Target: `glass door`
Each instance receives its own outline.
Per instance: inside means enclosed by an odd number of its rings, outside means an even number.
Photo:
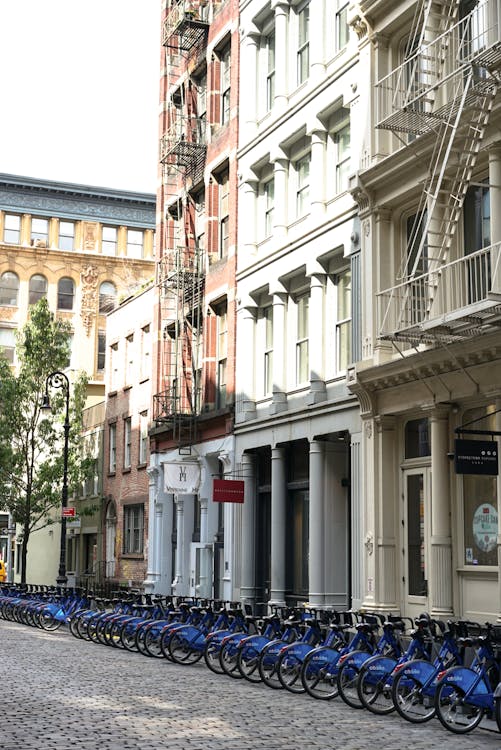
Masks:
[[[190,568],[190,595],[203,598],[213,598],[213,545],[204,543],[191,543]]]
[[[431,476],[429,468],[420,468],[404,470],[404,502],[403,533],[404,537],[402,546],[404,559],[403,574],[405,609],[409,616],[416,616],[422,611],[427,609],[428,599],[428,561],[429,535],[429,516],[431,485]]]

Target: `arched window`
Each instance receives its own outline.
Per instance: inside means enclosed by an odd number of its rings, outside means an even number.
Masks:
[[[47,279],[43,275],[39,274],[35,274],[30,278],[29,285],[29,304],[35,304],[42,298],[47,295]]]
[[[57,308],[61,310],[73,310],[75,287],[73,280],[68,277],[62,277],[58,283],[58,289]]]
[[[0,279],[0,305],[11,306],[18,306],[19,279],[16,273],[9,271],[3,273]]]
[[[99,294],[99,313],[107,313],[112,311],[116,305],[116,297],[117,295],[116,288],[112,282],[105,281],[100,285]]]

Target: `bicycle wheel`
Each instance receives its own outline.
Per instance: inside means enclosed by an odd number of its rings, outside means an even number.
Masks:
[[[154,628],[146,630],[144,637],[144,648],[146,653],[150,656],[156,658],[165,658],[161,648],[161,633],[159,629]]]
[[[78,626],[77,628],[79,618],[75,616],[70,619],[69,627],[72,635],[77,638],[80,639],[81,637],[78,631]]]
[[[241,679],[243,676],[238,667],[238,657],[239,653],[238,646],[230,640],[221,647],[219,654],[219,662],[222,672],[235,679]]]
[[[53,614],[47,611],[42,611],[38,613],[38,621],[42,629],[49,631],[54,631],[60,628],[62,624],[62,620],[57,620]]]
[[[277,645],[274,641],[264,647],[260,654],[258,667],[261,679],[265,684],[274,689],[282,689],[282,685],[279,679],[278,672],[278,660],[280,645]]]
[[[237,668],[241,675],[250,682],[257,683],[261,682],[261,678],[258,667],[259,657],[259,650],[253,646],[247,644],[238,649],[237,660]]]
[[[168,642],[168,649],[171,657],[174,662],[184,665],[189,664],[193,664],[197,662],[203,657],[203,650],[195,650],[192,645],[192,641],[180,633],[174,632]]]
[[[391,691],[392,686],[391,671],[382,670],[372,671],[364,665],[360,671],[357,685],[358,695],[362,705],[373,713],[380,715],[385,715],[395,711]]]
[[[124,624],[120,632],[120,641],[124,648],[129,651],[137,651],[136,639],[136,635],[137,625],[130,623],[128,624]]]
[[[499,732],[501,732],[501,698],[497,698],[495,701],[495,717]]]
[[[414,676],[406,674],[402,671],[397,674],[393,681],[392,688],[392,697],[396,711],[405,719],[410,722],[415,724],[424,723],[432,719],[435,715],[435,711],[434,702],[432,697],[423,693],[423,686],[421,681]]]
[[[301,674],[302,660],[297,656],[286,652],[279,657],[277,665],[277,672],[279,680],[282,686],[290,692],[299,694],[306,692],[301,680]]]
[[[355,709],[361,709],[363,706],[358,695],[357,686],[360,672],[358,666],[348,663],[344,663],[339,669],[337,675],[337,685],[340,696],[346,704]]]
[[[301,670],[301,681],[307,693],[316,699],[323,700],[329,700],[335,698],[338,694],[337,679],[337,662],[339,655],[338,651],[331,649],[326,649],[321,651],[316,651],[310,652],[305,658]]]
[[[221,665],[219,657],[221,648],[221,643],[217,642],[213,639],[209,639],[206,644],[204,651],[204,659],[207,666],[210,670],[217,674],[223,674],[224,670]]]
[[[444,727],[448,730],[456,734],[465,734],[473,730],[481,721],[483,714],[483,709],[478,706],[470,704],[465,697],[465,693],[462,689],[455,685],[450,684],[445,681],[438,685],[435,697],[435,701],[436,715]]]

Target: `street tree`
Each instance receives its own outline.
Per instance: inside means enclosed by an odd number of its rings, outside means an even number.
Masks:
[[[21,581],[26,583],[26,565],[29,540],[33,533],[51,524],[60,523],[61,513],[61,492],[63,472],[63,424],[65,412],[65,395],[61,389],[53,389],[49,394],[52,409],[49,414],[40,410],[48,375],[56,371],[63,371],[68,367],[71,345],[71,327],[67,321],[57,318],[49,311],[47,299],[43,298],[30,308],[29,320],[17,334],[16,347],[16,368],[12,367],[0,351],[0,506],[10,513],[14,522],[22,527],[21,565]],[[93,462],[81,449],[82,417],[86,394],[87,376],[81,372],[72,382],[70,392],[68,460],[68,486],[70,495],[79,493],[79,489],[91,470]]]

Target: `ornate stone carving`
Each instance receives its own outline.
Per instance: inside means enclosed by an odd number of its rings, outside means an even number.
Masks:
[[[98,282],[98,267],[92,264],[88,264],[82,268],[80,276],[82,284],[82,292],[81,315],[83,323],[87,336],[91,335],[90,334],[92,323],[96,313],[97,294]]]
[[[94,223],[83,222],[83,247],[85,251],[94,252],[96,251],[97,235],[97,225]]]

